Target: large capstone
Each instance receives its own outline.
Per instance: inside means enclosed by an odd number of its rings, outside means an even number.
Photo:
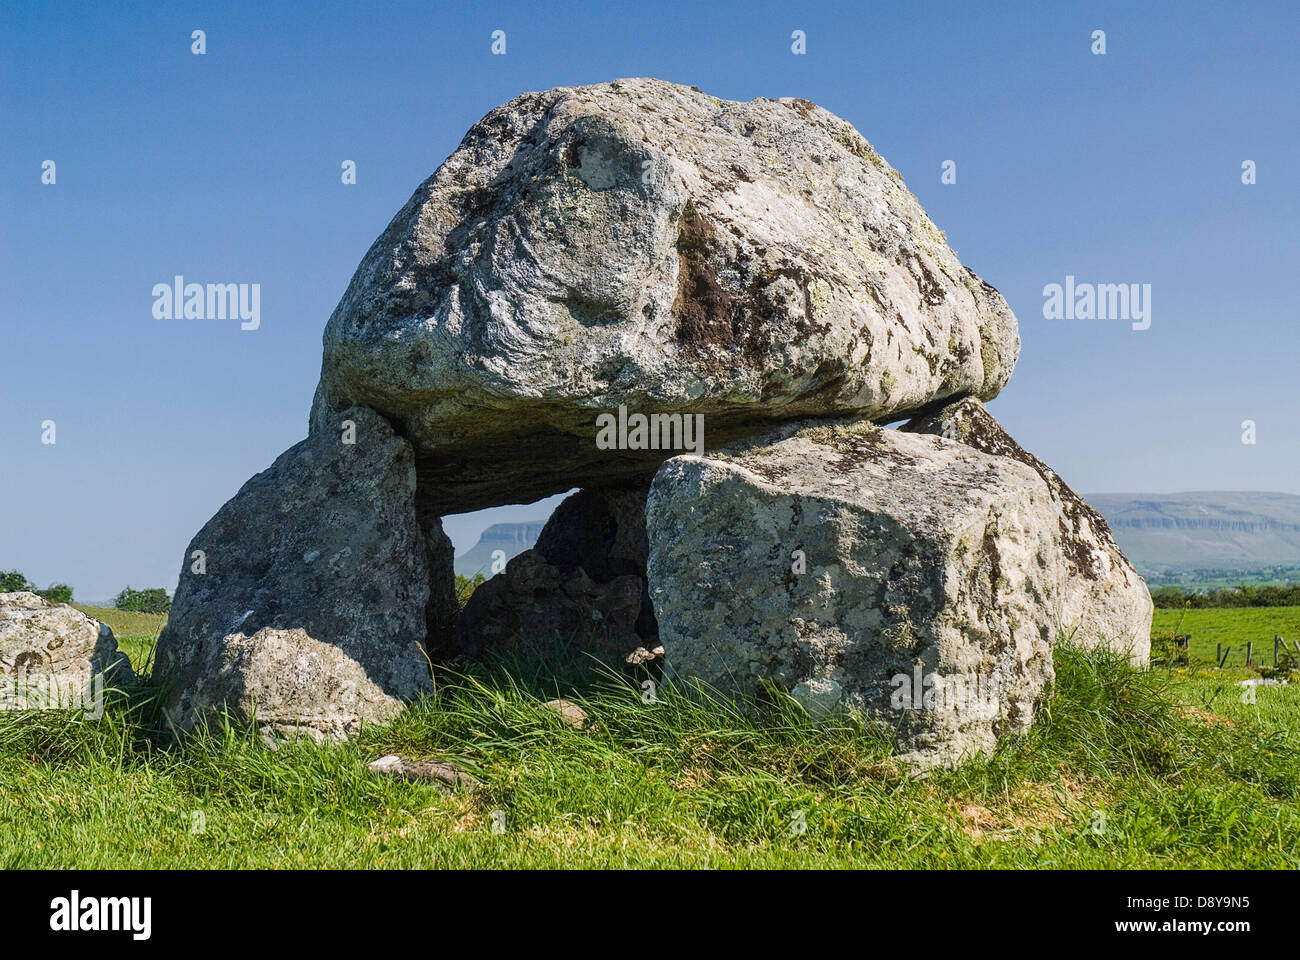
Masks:
[[[169,621],[158,645],[156,676],[169,682],[168,714],[181,729],[190,728],[211,710],[225,708],[237,717],[277,729],[298,728],[317,735],[344,736],[366,721],[387,721],[408,700],[431,690],[429,661],[424,646],[431,626],[448,634],[451,628],[451,552],[437,520],[416,515],[414,461],[410,446],[376,412],[360,407],[341,411],[331,425],[283,453],[269,469],[253,477],[204,527],[188,546]]]
[[[1032,468],[1046,482],[1058,510],[1058,524],[1066,573],[1062,588],[1061,613],[1063,630],[1079,645],[1088,649],[1102,644],[1128,656],[1136,666],[1148,663],[1153,604],[1148,588],[1118,547],[1104,518],[1039,458],[1024,450],[1002,427],[978,399],[966,398],[914,419],[901,427],[904,431],[934,434],[959,441],[985,453],[1011,458]]]
[[[1001,295],[963,266],[897,174],[849,123],[800,98],[730,102],[660,80],[636,79],[522,95],[487,115],[470,130],[455,153],[415,193],[367,253],[329,321],[312,421],[313,433],[332,433],[340,410],[360,402],[388,416],[415,448],[422,511],[439,516],[645,476],[684,440],[597,446],[597,416],[625,407],[630,414],[702,413],[709,447],[801,417],[846,414],[873,420],[891,420],[949,397],[996,395],[1010,376],[1020,346],[1015,319]]]
[[[1053,677],[1052,646],[1062,622],[1061,583],[1064,566],[1056,503],[1039,473],[1022,463],[937,437],[902,433],[863,422],[788,426],[770,437],[706,456],[682,455],[664,463],[654,478],[647,507],[650,588],[671,677],[723,691],[758,695],[769,682],[789,692],[819,716],[838,706],[861,711],[895,732],[902,757],[923,762],[950,762],[993,747],[1003,735],[1029,729],[1036,700]]]

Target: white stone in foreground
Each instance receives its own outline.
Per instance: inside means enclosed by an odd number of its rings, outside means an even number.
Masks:
[[[0,709],[78,708],[94,713],[101,709],[104,687],[119,685],[134,678],[128,657],[118,650],[111,628],[66,604],[53,604],[33,592],[0,593]]]

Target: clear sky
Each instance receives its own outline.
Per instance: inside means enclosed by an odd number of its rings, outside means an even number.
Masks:
[[[1273,490],[1300,493],[1300,4],[1294,3],[999,3],[369,3],[88,5],[6,0],[0,18],[0,569],[18,567],[40,585],[67,580],[82,599],[107,599],[125,585],[173,587],[188,539],[244,481],[305,435],[324,325],[369,243],[482,114],[524,91],[644,75],[693,85],[722,98],[803,96],[850,120],[902,175],[965,263],[1004,293],[1020,320],[1023,348],[1015,377],[991,408],[1014,435],[1082,491]],[[179,274],[193,281],[261,283],[261,328],[244,332],[237,321],[155,319],[151,289]],[[1044,285],[1078,282],[1151,284],[1151,328],[1136,332],[1126,320],[1044,320]],[[458,551],[470,547],[485,518],[453,522]],[[538,518],[544,506],[492,510],[489,520]],[[506,55],[491,55],[491,32],[506,31]],[[340,183],[342,161],[356,161],[357,184]],[[206,31],[206,54],[192,54],[192,30]],[[806,31],[806,55],[792,54],[792,31]],[[1092,54],[1094,29],[1106,31],[1106,55]],[[1256,421],[1256,444],[1241,443],[1245,419]],[[940,182],[944,160],[956,163],[956,184]],[[1242,184],[1244,160],[1255,162],[1257,183]],[[56,443],[42,444],[43,421],[54,420]],[[55,184],[41,183],[45,160],[55,161]]]

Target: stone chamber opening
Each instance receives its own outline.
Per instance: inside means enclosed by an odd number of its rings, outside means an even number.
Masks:
[[[515,508],[506,514],[533,518],[487,526],[472,547],[456,552],[443,528],[451,529],[463,543],[472,538],[473,523],[466,514],[421,518],[431,545],[430,655],[442,658],[461,656],[476,660],[508,659],[517,662],[590,671],[600,668],[650,667],[663,662],[657,623],[648,592],[645,505],[652,473],[643,478],[582,488],[532,504],[537,510]]]

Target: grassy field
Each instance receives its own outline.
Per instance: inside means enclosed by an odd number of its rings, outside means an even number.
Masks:
[[[1300,607],[1231,608],[1190,610],[1157,609],[1154,614],[1152,636],[1171,635],[1175,633],[1191,635],[1191,652],[1194,657],[1213,663],[1216,656],[1216,643],[1231,649],[1227,661],[1227,666],[1245,666],[1246,642],[1253,642],[1252,664],[1272,664],[1274,635],[1280,635],[1291,645],[1300,640]]]
[[[882,739],[845,718],[817,725],[789,701],[741,712],[663,689],[658,703],[644,703],[637,685],[613,676],[581,679],[566,665],[562,676],[508,663],[440,677],[437,695],[414,705],[396,724],[337,746],[297,742],[270,748],[251,732],[230,728],[170,743],[146,688],[128,691],[96,722],[47,711],[4,719],[0,732],[0,866],[48,867],[1300,867],[1300,684],[1257,688],[1253,704],[1232,681],[1245,671],[1133,670],[1112,657],[1057,649],[1058,680],[1032,733],[956,770],[909,776]],[[388,753],[455,761],[483,781],[478,791],[455,794],[370,773],[366,762]],[[135,662],[144,662],[162,619],[104,613]],[[585,730],[570,729],[542,704],[558,694],[581,704],[591,719]]]
[[[73,604],[79,610],[109,626],[117,639],[119,648],[129,656],[132,664],[138,671],[147,672],[152,663],[152,652],[158,637],[167,619],[166,614],[151,614],[78,604]]]

